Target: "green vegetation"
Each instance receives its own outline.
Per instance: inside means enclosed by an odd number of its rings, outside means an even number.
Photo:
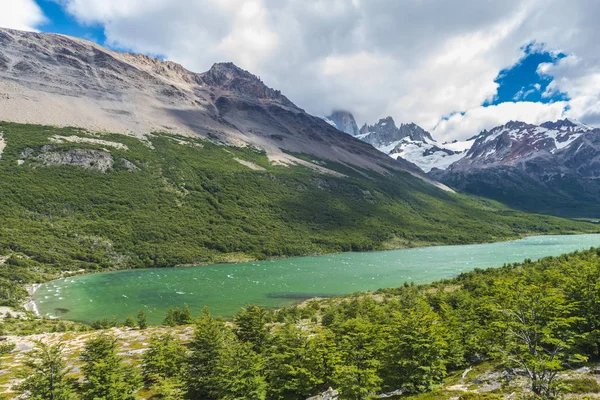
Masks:
[[[206,308],[195,322],[195,336],[185,345],[171,335],[153,336],[142,361],[141,369],[147,391],[157,399],[302,399],[325,391],[330,387],[339,390],[341,399],[364,399],[399,390],[405,394],[393,398],[420,399],[500,399],[517,392],[521,398],[552,399],[567,393],[586,395],[600,392],[600,384],[590,375],[572,370],[600,361],[597,307],[600,301],[600,248],[506,266],[497,269],[477,270],[450,280],[419,286],[414,285],[310,302],[278,310],[265,310],[255,306],[244,307],[230,322],[215,319]],[[86,398],[108,396],[110,388],[119,388],[119,393],[133,393],[142,385],[133,367],[126,367],[123,359],[116,355],[114,339],[101,335],[89,341],[83,354],[85,382],[80,390]],[[478,393],[467,390],[474,382],[459,376],[470,365],[476,371],[495,374],[498,384],[492,392]],[[447,377],[451,386],[441,387]],[[453,389],[460,381],[462,389]]]
[[[74,382],[66,377],[70,371],[62,357],[63,345],[58,345],[52,346],[38,341],[36,347],[32,352],[27,355],[27,359],[24,363],[27,369],[24,382],[17,388],[23,393],[27,393],[29,399],[36,400],[75,400]]]
[[[81,357],[85,364],[82,368],[84,375],[84,380],[82,388],[83,399],[93,400],[98,399],[124,400],[135,399],[133,393],[139,387],[141,382],[138,371],[129,366],[125,365],[122,358],[117,355],[117,346],[116,339],[107,335],[101,334],[87,342]]]
[[[146,141],[122,135],[94,135],[79,129],[0,123],[7,145],[0,160],[0,257],[9,256],[0,272],[0,304],[16,306],[27,296],[23,284],[44,281],[66,273],[78,273],[121,268],[160,267],[346,251],[366,251],[395,247],[438,243],[453,244],[496,241],[533,233],[597,232],[595,225],[513,211],[495,202],[444,192],[405,173],[380,174],[322,160],[311,160],[347,176],[343,177],[319,173],[307,167],[272,165],[264,153],[251,148],[220,146],[207,141],[163,134],[150,135]],[[108,141],[121,144],[117,147],[99,143],[79,143],[56,139],[56,135]],[[74,161],[86,157],[90,168],[72,165],[48,165],[53,158]],[[113,159],[113,167],[102,173],[98,168],[103,160],[88,160],[93,154]],[[235,160],[252,162],[259,169],[253,170]]]

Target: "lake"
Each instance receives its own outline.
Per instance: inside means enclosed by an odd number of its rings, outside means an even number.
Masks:
[[[353,292],[400,286],[405,282],[424,283],[451,277],[476,268],[499,267],[506,263],[522,261],[527,258],[536,259],[600,246],[600,234],[583,235],[562,235],[530,237],[515,241],[476,245],[440,246],[367,253],[347,253],[266,261],[181,268],[142,269],[100,273],[60,279],[43,284],[35,293],[34,299],[40,312],[44,315],[88,322],[103,318],[117,316],[121,321],[128,315],[135,315],[143,307],[150,323],[159,324],[170,306],[182,306],[186,302],[196,316],[204,305],[209,307],[214,315],[227,317],[235,314],[240,307],[251,303],[266,307],[286,306],[307,298],[347,294]]]

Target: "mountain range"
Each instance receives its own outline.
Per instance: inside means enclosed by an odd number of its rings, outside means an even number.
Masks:
[[[375,125],[364,125],[356,135],[353,131],[346,131],[395,159],[404,159],[416,165],[433,178],[459,191],[494,199],[524,211],[572,217],[587,217],[592,218],[600,216],[598,201],[600,194],[598,179],[600,175],[600,130],[570,119],[547,122],[537,125],[512,120],[504,125],[480,132],[467,140],[448,143],[438,143],[429,132],[412,123],[397,125],[390,116],[379,120]],[[332,116],[325,119],[337,126],[336,119]],[[345,120],[354,119],[346,116]]]
[[[455,141],[451,143],[440,143],[435,140],[430,133],[413,123],[401,124],[398,127],[392,117],[381,118],[374,126],[365,124],[359,129],[352,129],[351,126],[357,126],[351,112],[337,111],[324,119],[333,126],[371,145],[380,151],[397,160],[406,160],[417,166],[426,173],[435,168],[446,168],[463,157],[475,138],[464,141]],[[351,121],[348,125],[345,121]]]

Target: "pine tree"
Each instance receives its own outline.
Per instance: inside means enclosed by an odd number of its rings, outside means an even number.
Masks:
[[[19,391],[26,394],[28,399],[37,400],[70,400],[76,398],[73,387],[74,381],[65,377],[70,371],[63,359],[63,345],[51,345],[41,342],[37,342],[34,350],[28,354],[24,364],[26,368],[24,375],[28,378],[17,387]]]
[[[143,308],[139,310],[137,317],[138,321],[138,325],[141,330],[142,330],[146,329],[148,325],[147,322],[146,316]]]
[[[117,354],[117,346],[115,338],[101,334],[93,338],[88,340],[85,345],[81,358],[86,364],[81,368],[84,375],[83,391],[84,399],[95,400],[99,399],[122,400],[128,400],[136,398],[133,394],[139,387],[141,382],[138,373],[132,367],[124,365],[122,359]]]

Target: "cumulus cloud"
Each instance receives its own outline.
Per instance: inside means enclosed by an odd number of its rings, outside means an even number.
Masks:
[[[205,71],[216,61],[232,61],[258,75],[268,84],[281,90],[297,104],[313,114],[324,115],[334,109],[349,109],[360,122],[374,122],[380,117],[391,115],[399,122],[413,121],[445,138],[464,138],[493,123],[503,123],[510,119],[521,119],[532,122],[567,115],[590,122],[600,120],[598,72],[595,68],[600,62],[596,42],[600,29],[594,18],[600,11],[600,3],[583,0],[457,0],[450,2],[435,0],[407,1],[385,0],[59,0],[81,23],[102,23],[109,43],[137,51],[163,55],[196,71]],[[520,102],[503,104],[495,107],[480,107],[484,102],[493,98],[498,88],[494,80],[500,71],[517,63],[525,54],[523,48],[532,42],[547,51],[560,52],[568,55],[557,64],[540,67],[539,73],[554,78],[549,90],[569,94],[569,103],[539,104]],[[525,100],[525,89],[522,96],[515,101]]]
[[[464,139],[474,135],[482,131],[505,123],[511,120],[524,122],[534,124],[539,124],[548,121],[553,121],[562,117],[567,102],[557,102],[549,104],[545,104],[536,102],[506,102],[501,104],[485,107],[482,106],[470,109],[463,114],[459,113],[453,115],[448,118],[441,121],[436,129],[439,140],[446,141],[450,141],[456,138],[460,138]]]
[[[43,12],[34,0],[0,0],[0,27],[23,30],[36,30],[36,27],[45,21],[45,18]]]

